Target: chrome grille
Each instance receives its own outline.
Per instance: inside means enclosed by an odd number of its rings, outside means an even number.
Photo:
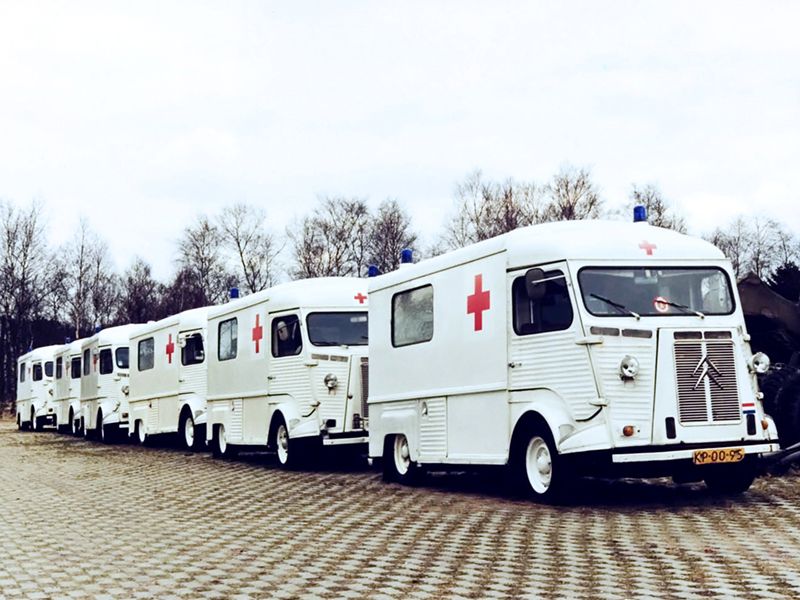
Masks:
[[[368,418],[369,414],[368,397],[369,387],[369,380],[368,357],[361,357],[361,416],[364,418]]]
[[[675,342],[674,353],[677,383],[679,419],[681,423],[694,424],[740,420],[740,406],[738,394],[733,343],[725,341]]]

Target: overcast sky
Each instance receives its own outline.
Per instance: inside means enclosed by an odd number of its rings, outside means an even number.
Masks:
[[[412,212],[416,227],[431,236],[451,207],[453,185],[478,167],[490,178],[546,182],[563,163],[590,167],[608,205],[623,204],[633,183],[655,182],[688,215],[691,232],[699,235],[739,214],[765,210],[800,235],[800,75],[800,4],[793,2],[343,2],[48,2],[0,0],[0,196],[21,204],[40,196],[48,206],[51,242],[57,245],[71,236],[81,213],[108,239],[120,270],[138,253],[154,265],[156,276],[165,279],[172,273],[176,239],[194,216],[239,201],[265,207],[275,230],[282,231],[292,217],[312,210],[319,195],[366,196],[374,207],[387,196],[399,198]]]

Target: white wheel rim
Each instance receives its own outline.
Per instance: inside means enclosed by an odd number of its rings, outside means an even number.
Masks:
[[[284,465],[287,464],[289,457],[289,436],[285,424],[281,424],[278,428],[276,437],[277,445],[277,453],[280,463]]]
[[[219,428],[218,439],[219,453],[225,455],[227,448],[227,444],[224,427],[220,426]]]
[[[535,435],[529,442],[526,453],[525,460],[526,471],[530,485],[537,494],[545,494],[550,487],[552,478],[553,461],[550,450],[545,440]]]
[[[140,444],[144,444],[144,443],[146,439],[146,433],[144,427],[143,422],[139,421],[136,429],[138,436],[138,440]]]
[[[408,473],[411,464],[409,447],[407,438],[403,435],[396,435],[394,443],[394,461],[396,469],[399,475],[404,475]]]
[[[194,440],[194,424],[192,418],[187,418],[184,423],[184,440],[187,447],[190,448],[193,446]]]

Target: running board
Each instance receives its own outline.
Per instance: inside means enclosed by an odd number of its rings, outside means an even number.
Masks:
[[[327,446],[342,445],[359,444],[364,443],[368,443],[370,437],[366,436],[362,436],[360,437],[334,438],[323,438],[323,445]]]

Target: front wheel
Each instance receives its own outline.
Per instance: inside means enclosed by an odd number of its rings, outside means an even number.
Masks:
[[[200,434],[203,428],[196,427],[192,416],[187,412],[182,415],[179,425],[179,435],[184,449],[189,450],[197,450],[201,447],[203,440]]]
[[[394,481],[408,485],[416,483],[419,479],[421,472],[419,466],[411,460],[409,443],[407,437],[403,434],[398,434],[387,438],[384,445],[383,468],[383,479],[386,481]]]
[[[715,465],[711,465],[704,467],[709,469],[708,473],[704,478],[706,485],[713,493],[731,495],[740,494],[748,490],[756,478],[757,472],[757,467],[756,456],[747,456],[739,463]]]
[[[134,442],[139,445],[144,445],[147,440],[147,435],[146,431],[144,427],[143,421],[139,420],[135,421],[134,438]]]
[[[561,499],[568,476],[549,430],[544,424],[539,424],[530,428],[527,433],[516,446],[517,457],[513,457],[516,468],[516,476],[521,484],[524,491],[535,499],[542,502],[554,502]]]
[[[228,443],[224,425],[217,425],[214,429],[212,444],[212,453],[215,458],[234,458],[238,453],[237,449]]]

